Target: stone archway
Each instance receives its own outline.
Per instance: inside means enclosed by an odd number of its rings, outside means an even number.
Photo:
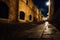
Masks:
[[[9,8],[7,4],[1,1],[0,2],[0,18],[3,18],[8,19]]]
[[[32,15],[29,15],[29,20],[32,20]]]

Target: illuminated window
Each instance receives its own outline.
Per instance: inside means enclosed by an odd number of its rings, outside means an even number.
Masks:
[[[9,8],[4,2],[0,2],[0,18],[4,18],[8,19]]]
[[[24,20],[25,16],[25,14],[22,10],[20,13],[20,19]]]

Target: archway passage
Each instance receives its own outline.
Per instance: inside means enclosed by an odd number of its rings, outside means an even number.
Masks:
[[[29,19],[30,20],[32,20],[32,16],[30,14]]]
[[[0,18],[3,18],[8,19],[9,8],[7,4],[1,1],[0,4]]]
[[[25,13],[22,11],[20,11],[20,19],[24,20],[25,18]]]

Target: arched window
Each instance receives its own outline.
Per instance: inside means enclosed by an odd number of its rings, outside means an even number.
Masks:
[[[30,14],[29,19],[30,20],[32,20],[32,16]]]
[[[25,13],[22,11],[20,11],[20,19],[24,20],[25,16]]]
[[[28,0],[26,0],[26,5],[28,5]]]
[[[9,8],[6,3],[5,3],[1,1],[0,4],[0,18],[4,18],[8,19]]]

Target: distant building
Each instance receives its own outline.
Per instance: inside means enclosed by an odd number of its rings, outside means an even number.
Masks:
[[[32,9],[33,5],[32,4],[34,3],[31,3],[31,0],[19,0],[19,4],[18,13],[18,19],[19,21],[24,23],[25,22],[32,22],[33,20],[33,13]]]
[[[42,20],[43,16],[40,9],[36,6],[34,6],[34,17],[36,20],[36,22],[40,22],[44,20],[43,19]]]

